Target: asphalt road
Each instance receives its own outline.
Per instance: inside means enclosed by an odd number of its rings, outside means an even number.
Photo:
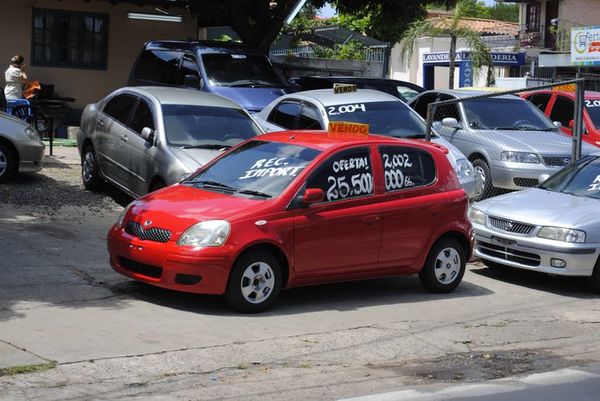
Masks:
[[[435,387],[445,389],[514,380],[569,368],[582,371],[600,361],[600,298],[584,289],[582,280],[543,276],[526,272],[488,269],[477,263],[471,263],[460,287],[450,295],[434,295],[423,290],[416,277],[401,277],[285,290],[271,311],[257,315],[238,315],[227,308],[221,297],[180,294],[133,282],[110,270],[104,236],[127,200],[113,193],[88,194],[80,187],[78,166],[65,164],[44,170],[43,174],[25,176],[18,182],[0,188],[0,367],[0,400],[42,399],[47,400],[131,399],[245,399],[329,400],[370,396]],[[32,201],[20,201],[19,193],[27,194],[43,182],[46,202],[54,200],[51,190],[78,200],[48,207]],[[593,379],[586,388],[597,394]],[[16,374],[37,369],[41,371]]]

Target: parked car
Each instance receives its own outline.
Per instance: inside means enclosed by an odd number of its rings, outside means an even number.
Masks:
[[[521,94],[523,98],[528,100],[546,114],[551,120],[560,122],[562,131],[568,135],[573,136],[575,93],[571,92],[547,90],[540,90]],[[584,129],[583,140],[595,146],[600,146],[600,92],[585,91],[585,96],[583,113]]]
[[[273,67],[268,58],[263,52],[246,48],[240,44],[232,42],[186,41],[152,41],[146,43],[131,71],[128,82],[129,86],[159,85],[163,86],[184,87],[219,94],[235,102],[250,112],[257,112],[274,99],[288,92],[289,85]]]
[[[366,89],[355,89],[351,92],[335,93],[333,89],[324,89],[293,93],[280,97],[267,106],[254,117],[266,132],[296,129],[307,129],[322,130],[327,129],[330,122],[344,121],[368,124],[372,133],[400,138],[424,139],[426,129],[424,121],[402,101],[388,94],[378,91]],[[474,196],[480,190],[481,184],[474,172],[472,165],[458,149],[446,140],[433,133],[431,140],[449,150],[448,156],[462,186],[470,197]]]
[[[35,172],[41,170],[44,157],[44,145],[40,138],[39,133],[30,125],[22,120],[3,112],[0,112],[0,183],[8,180],[16,174],[26,172]]]
[[[292,78],[291,81],[301,91],[333,88],[335,83],[354,84],[361,89],[370,89],[382,91],[398,98],[408,103],[420,93],[426,90],[422,87],[410,82],[392,79],[362,77],[342,76],[310,76],[308,77],[300,77]]]
[[[97,103],[88,105],[82,115],[78,147],[82,162],[82,178],[85,188],[92,190],[97,189],[104,179],[132,196],[137,197],[165,186],[178,182],[228,148],[263,132],[248,113],[235,103],[218,95],[196,92],[178,88],[154,87],[126,87],[113,92]]]
[[[600,205],[600,153],[583,158],[552,176],[537,187],[496,197],[477,203],[471,208],[470,217],[474,226],[476,243],[475,254],[489,267],[506,266],[563,276],[584,276],[595,291],[600,292],[600,216],[598,212]]]
[[[493,195],[495,188],[518,190],[537,185],[539,174],[551,174],[571,163],[572,141],[561,133],[558,128],[538,109],[524,99],[510,95],[475,99],[449,105],[438,107],[433,117],[435,130],[466,155],[483,181],[482,191],[474,198],[479,200]],[[426,117],[427,105],[432,102],[455,99],[461,99],[485,94],[485,92],[458,90],[432,90],[421,94],[409,104],[422,116]],[[583,143],[582,154],[594,153],[595,148]]]
[[[131,203],[108,233],[108,246],[111,266],[121,274],[149,284],[180,291],[209,294],[224,294],[228,303],[241,312],[256,312],[266,309],[278,296],[280,289],[310,284],[404,274],[418,274],[423,285],[432,292],[450,292],[459,285],[471,252],[472,229],[467,216],[467,199],[444,152],[434,145],[420,141],[400,141],[378,136],[360,136],[328,135],[324,132],[295,131],[266,134],[238,145],[179,184],[148,195]]]

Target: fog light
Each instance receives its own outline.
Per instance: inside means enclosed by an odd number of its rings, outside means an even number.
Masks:
[[[566,261],[559,259],[551,258],[551,259],[550,263],[552,267],[557,268],[562,268],[566,267]]]

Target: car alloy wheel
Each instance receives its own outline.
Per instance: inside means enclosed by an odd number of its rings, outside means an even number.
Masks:
[[[486,198],[490,196],[492,190],[491,177],[489,167],[485,161],[481,159],[475,159],[472,163],[475,174],[479,182],[478,187],[472,200],[478,201]]]
[[[270,252],[258,251],[249,251],[238,258],[231,272],[227,289],[225,296],[226,300],[231,307],[241,312],[248,313],[254,313],[266,310],[275,300],[278,296],[282,285],[280,261]]]
[[[419,274],[419,278],[424,287],[431,292],[444,293],[452,291],[460,284],[466,268],[466,254],[465,250],[457,240],[450,238],[443,238],[434,244],[429,253],[424,266]]]
[[[273,290],[275,282],[273,269],[267,263],[261,262],[257,262],[248,266],[244,272],[240,284],[242,293],[246,301],[254,304],[258,304],[265,301],[271,294]]]
[[[98,168],[97,161],[95,155],[94,149],[91,145],[85,148],[82,159],[82,180],[85,188],[89,190],[95,190],[99,188],[100,184],[100,179],[98,175]]]
[[[4,144],[0,142],[0,182],[8,180],[16,171],[16,165],[15,158],[11,149]]]
[[[460,256],[456,250],[450,247],[441,250],[438,254],[434,263],[435,270],[434,270],[437,280],[441,283],[446,285],[450,284],[455,280],[456,280],[460,272],[461,264]]]

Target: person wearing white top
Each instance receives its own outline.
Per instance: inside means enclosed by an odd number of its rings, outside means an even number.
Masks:
[[[4,89],[5,96],[7,100],[22,99],[22,90],[23,84],[28,82],[27,74],[23,71],[24,63],[24,58],[20,55],[16,55],[11,58],[9,67],[5,72],[5,77],[6,85]]]

